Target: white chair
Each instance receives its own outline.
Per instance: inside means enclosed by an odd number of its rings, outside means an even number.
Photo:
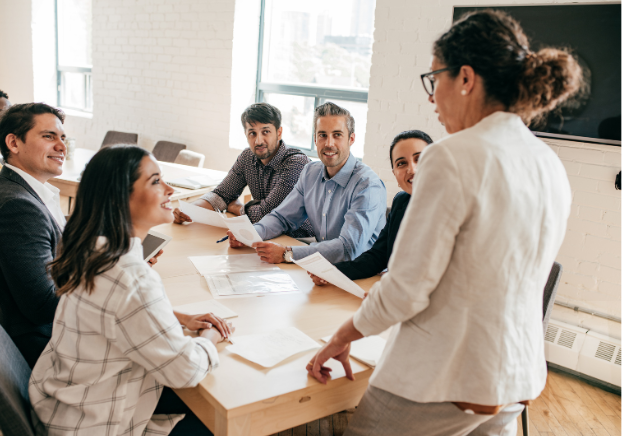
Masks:
[[[173,163],[197,167],[203,167],[205,159],[205,155],[195,152],[188,150],[181,150]]]

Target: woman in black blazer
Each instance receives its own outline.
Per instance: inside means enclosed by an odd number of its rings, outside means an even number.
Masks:
[[[371,277],[381,272],[387,268],[388,263],[400,225],[412,193],[412,183],[420,155],[424,148],[433,141],[427,134],[419,130],[409,130],[399,134],[394,138],[390,147],[390,159],[393,173],[397,180],[398,184],[403,191],[398,193],[394,198],[387,222],[373,246],[354,260],[337,263],[335,266],[349,278],[353,280]],[[328,283],[322,279],[310,274],[315,284],[321,286]]]

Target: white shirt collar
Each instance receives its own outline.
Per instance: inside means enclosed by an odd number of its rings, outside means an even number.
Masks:
[[[5,166],[16,172],[16,173],[20,175],[46,204],[50,201],[53,201],[56,194],[59,194],[60,190],[57,188],[47,183],[44,184],[25,171],[5,162]]]

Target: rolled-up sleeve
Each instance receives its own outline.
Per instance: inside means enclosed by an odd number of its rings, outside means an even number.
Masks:
[[[279,206],[254,225],[260,237],[264,240],[272,239],[284,233],[296,230],[307,218],[304,197],[304,184],[305,174],[308,167],[303,168],[299,180],[291,191]]]
[[[435,290],[446,270],[452,255],[456,238],[465,219],[467,209],[456,162],[451,154],[441,145],[427,147],[422,156],[420,166],[414,183],[412,197],[399,230],[394,249],[389,262],[389,271],[373,287],[354,317],[354,324],[357,330],[366,336],[377,334],[398,323],[409,320],[428,307],[431,293]]]
[[[331,240],[313,243],[308,246],[300,246],[292,247],[293,257],[297,260],[318,252],[329,261],[333,263],[355,259],[364,251],[365,245],[360,241],[369,241],[373,236],[379,221],[384,226],[386,206],[386,190],[382,182],[365,180],[359,183],[344,218],[345,221],[340,231],[339,237]]]

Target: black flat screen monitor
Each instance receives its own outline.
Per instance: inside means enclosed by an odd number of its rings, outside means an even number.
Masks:
[[[559,109],[549,114],[545,121],[528,126],[539,136],[621,146],[621,7],[619,3],[608,4],[580,4],[523,6],[454,7],[453,18],[454,22],[468,12],[487,9],[501,10],[509,14],[519,22],[529,39],[533,52],[545,47],[567,48],[578,57],[580,63],[588,75],[589,92],[579,99],[575,99],[569,107]]]

